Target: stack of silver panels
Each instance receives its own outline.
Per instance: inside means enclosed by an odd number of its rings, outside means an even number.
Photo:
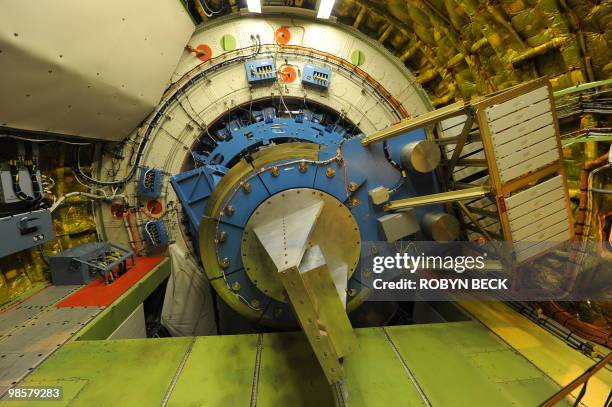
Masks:
[[[544,86],[505,102],[486,108],[487,119],[497,165],[501,181],[505,183],[550,164],[560,159],[550,102],[548,88]]]
[[[569,240],[571,236],[570,229],[569,215],[567,210],[566,193],[563,179],[560,175],[515,194],[505,199],[505,203],[516,254],[519,262],[534,256],[561,242]]]

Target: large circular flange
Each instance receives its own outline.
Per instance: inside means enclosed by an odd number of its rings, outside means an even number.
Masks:
[[[333,276],[344,274],[344,270],[348,270],[348,278],[352,275],[359,261],[361,248],[360,232],[357,223],[350,210],[333,196],[319,190],[308,188],[296,188],[277,193],[266,200],[259,206],[249,219],[243,234],[241,249],[242,260],[247,274],[253,283],[262,291],[278,301],[287,302],[282,284],[273,265],[254,232],[256,228],[310,206],[318,202],[323,202],[323,207],[310,236],[308,247],[319,246],[322,252],[328,267]]]
[[[262,319],[264,309],[246,301],[230,286],[217,249],[219,244],[218,240],[219,224],[223,216],[223,208],[231,199],[235,190],[243,180],[247,180],[254,172],[256,168],[260,169],[266,167],[270,164],[283,160],[300,159],[314,160],[318,159],[320,146],[312,143],[288,143],[267,148],[252,155],[253,159],[251,163],[241,160],[226,174],[216,186],[209,199],[199,230],[199,242],[200,254],[204,270],[213,287],[220,297],[237,312],[250,319],[274,326],[275,321]]]

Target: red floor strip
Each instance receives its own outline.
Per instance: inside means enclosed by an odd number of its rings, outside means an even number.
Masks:
[[[139,281],[150,271],[162,261],[166,257],[137,257],[135,266],[131,267],[128,271],[111,284],[106,285],[102,277],[98,278],[57,304],[56,307],[72,307],[95,306],[107,306],[111,304],[131,287]],[[128,265],[132,263],[128,259]]]

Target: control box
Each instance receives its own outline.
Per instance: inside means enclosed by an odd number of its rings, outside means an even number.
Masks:
[[[52,277],[52,281],[54,285],[77,285],[86,284],[99,275],[102,276],[107,284],[111,283],[128,270],[127,260],[131,258],[131,265],[134,266],[134,254],[132,251],[108,242],[92,242],[79,245],[64,251],[56,255],[49,257],[49,266]]]
[[[393,242],[415,234],[421,229],[417,220],[415,209],[408,209],[410,210],[385,215],[378,218],[378,222],[381,229],[387,242]]]
[[[263,59],[261,60],[257,60],[246,62],[244,65],[248,82],[252,84],[269,83],[277,80],[277,74],[275,64],[272,59]]]
[[[166,246],[170,243],[167,231],[165,224],[163,220],[158,220],[154,221],[149,221],[144,224],[144,234],[146,245],[150,248],[156,248]]]
[[[143,167],[140,169],[140,173],[138,185],[138,193],[141,197],[152,198],[158,198],[161,194],[163,174],[159,169],[147,167]]]
[[[316,87],[322,89],[328,89],[330,85],[331,77],[331,69],[326,67],[305,64],[302,75],[302,82],[303,86],[311,86]]]
[[[18,214],[6,217],[0,218],[0,249],[0,258],[44,243],[54,239],[54,232],[51,214],[48,209],[43,209],[35,211]]]

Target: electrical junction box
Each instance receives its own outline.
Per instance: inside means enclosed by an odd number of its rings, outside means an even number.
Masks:
[[[371,200],[374,205],[381,205],[389,201],[390,197],[390,193],[389,189],[383,186],[379,186],[368,191],[368,194]]]
[[[302,84],[305,86],[312,86],[323,89],[328,89],[330,85],[331,77],[331,69],[326,67],[317,66],[308,64],[305,64],[303,69],[302,76]]]
[[[142,197],[151,198],[155,198],[160,197],[161,193],[163,174],[159,169],[147,167],[141,167],[140,172],[138,187],[138,194]]]
[[[274,61],[271,59],[265,59],[263,60],[256,60],[248,62],[244,64],[248,82],[251,84],[255,84],[266,83],[276,81],[277,77],[276,69]]]
[[[170,243],[167,231],[165,224],[163,220],[159,220],[155,221],[150,221],[144,224],[144,233],[145,241],[148,247],[152,248],[156,248],[165,246]]]
[[[54,239],[54,232],[51,214],[48,209],[43,209],[35,211],[23,213],[2,218],[0,218],[0,249],[0,257],[28,249]]]
[[[393,242],[419,232],[420,228],[414,209],[411,209],[406,211],[385,215],[379,218],[378,217],[378,222],[387,242]]]

